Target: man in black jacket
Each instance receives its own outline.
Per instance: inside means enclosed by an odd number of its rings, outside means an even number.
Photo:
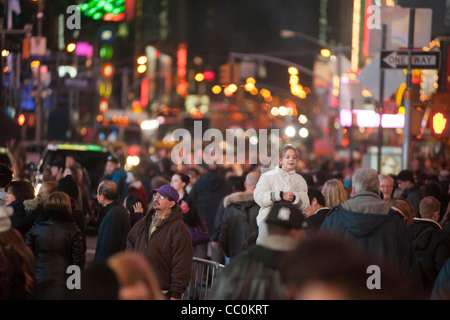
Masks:
[[[96,250],[94,261],[105,261],[110,256],[117,252],[124,251],[126,247],[127,236],[130,230],[130,222],[127,210],[120,201],[117,185],[116,183],[110,180],[104,180],[99,184],[97,194],[97,199],[102,208],[102,209],[99,215],[100,221]]]
[[[226,256],[231,259],[236,255],[249,235],[257,229],[256,218],[259,212],[260,207],[254,200],[253,192],[260,177],[259,172],[251,172],[247,174],[244,184],[245,186],[245,191],[232,193],[224,198],[224,211],[222,217],[218,217],[218,240]]]
[[[450,256],[450,239],[445,231],[444,232],[438,222],[439,221],[440,203],[435,197],[427,196],[420,201],[420,214],[421,218],[414,218],[414,223],[408,226],[409,231],[413,240],[413,245],[422,273],[422,279],[424,286],[425,294],[429,295],[432,289],[438,274],[447,260]]]

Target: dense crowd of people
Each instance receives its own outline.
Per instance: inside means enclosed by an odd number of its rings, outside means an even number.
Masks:
[[[246,165],[236,168],[219,165],[177,165],[165,158],[153,162],[146,160],[130,171],[125,171],[121,161],[112,155],[107,159],[103,176],[96,187],[92,185],[86,169],[72,158],[55,159],[38,191],[27,179],[14,177],[11,168],[0,163],[0,299],[110,299],[157,300],[193,298],[185,294],[192,279],[192,262],[195,257],[218,263],[221,267],[212,287],[207,288],[209,299],[269,300],[274,299],[450,299],[450,173],[447,167],[402,170],[397,174],[381,174],[373,169],[357,166],[343,167],[324,165],[318,170],[308,170],[300,164],[300,152],[290,144],[280,148],[278,164],[274,166]],[[94,225],[97,231],[97,242],[93,261],[86,261],[86,231]],[[80,279],[69,285],[72,267],[80,269]]]

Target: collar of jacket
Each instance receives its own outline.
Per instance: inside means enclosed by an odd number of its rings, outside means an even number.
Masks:
[[[48,206],[50,207],[44,207],[44,209],[40,214],[38,218],[38,221],[52,220],[63,221],[74,221],[72,215],[67,211],[63,208],[57,207]]]
[[[290,176],[291,175],[296,173],[296,170],[294,169],[288,172],[287,172],[278,166],[277,165],[275,169],[277,172],[281,172],[282,175],[286,177]]]
[[[428,222],[436,224],[439,228],[440,229],[442,230],[442,228],[439,224],[439,223],[431,219],[425,218],[420,218],[414,217],[413,220],[419,222]]]
[[[178,219],[182,219],[182,213],[181,209],[177,203],[172,209],[172,210],[168,215],[167,219],[165,219],[161,225],[159,226],[161,226],[169,222],[170,222],[174,221]],[[146,219],[144,222],[145,228],[148,229],[156,213],[156,212],[153,208],[149,213],[145,215],[144,219]]]
[[[223,203],[225,208],[234,203],[241,202],[254,201],[254,199],[253,192],[249,191],[246,191],[242,192],[236,192],[229,195],[225,197]]]

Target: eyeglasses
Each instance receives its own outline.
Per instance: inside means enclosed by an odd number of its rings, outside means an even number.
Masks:
[[[160,197],[158,198],[162,200],[167,198],[169,197],[166,197],[160,194],[156,193],[153,195],[153,198]]]

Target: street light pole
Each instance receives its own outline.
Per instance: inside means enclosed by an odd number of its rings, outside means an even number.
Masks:
[[[413,48],[414,35],[415,15],[415,9],[411,7],[410,12],[409,26],[408,47],[408,64],[406,81],[407,87],[404,94],[405,120],[403,135],[403,148],[402,169],[405,170],[409,169],[410,146],[411,132],[411,106],[413,94],[411,87],[412,85],[411,53]]]
[[[37,67],[37,94],[35,99],[36,107],[36,119],[35,136],[35,140],[39,143],[42,139],[43,113],[42,100],[42,86],[40,70],[40,64],[42,59],[38,58],[39,64]],[[44,14],[43,11],[44,5],[43,0],[38,0],[38,10],[37,17],[38,21],[37,26],[37,38],[36,43],[39,48],[42,35],[42,19]]]

